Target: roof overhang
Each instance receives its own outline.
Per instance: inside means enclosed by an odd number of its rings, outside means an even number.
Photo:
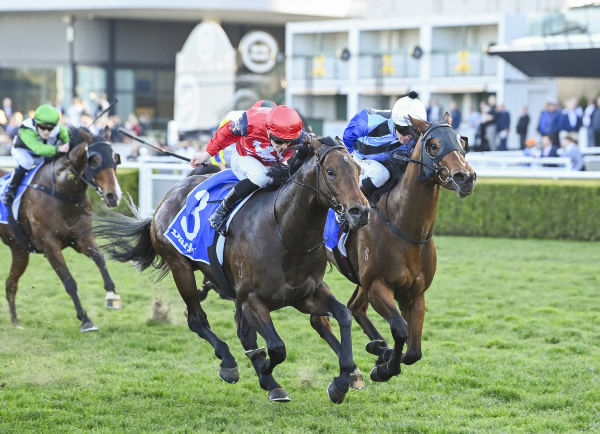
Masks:
[[[530,37],[518,39],[509,43],[490,46],[487,54],[497,55],[530,77],[580,77],[597,78],[600,67],[600,35],[577,34],[579,35],[566,35],[547,37]]]

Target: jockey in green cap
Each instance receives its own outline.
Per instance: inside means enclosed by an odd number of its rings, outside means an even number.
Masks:
[[[61,152],[69,152],[69,136],[67,127],[58,124],[60,117],[58,110],[51,105],[43,104],[37,108],[33,119],[29,118],[22,123],[14,140],[11,155],[15,158],[17,165],[9,185],[2,198],[2,202],[9,206],[13,203],[18,187],[27,172],[42,162],[45,157],[52,157]]]

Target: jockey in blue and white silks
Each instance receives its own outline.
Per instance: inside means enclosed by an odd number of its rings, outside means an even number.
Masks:
[[[360,182],[361,188],[367,197],[374,190],[383,186],[390,177],[389,171],[381,162],[388,160],[393,152],[398,150],[407,156],[411,155],[419,135],[412,126],[410,117],[426,121],[426,110],[424,105],[417,97],[416,92],[410,92],[408,96],[399,99],[390,110],[363,109],[350,120],[343,134],[343,141],[347,148],[361,168]]]

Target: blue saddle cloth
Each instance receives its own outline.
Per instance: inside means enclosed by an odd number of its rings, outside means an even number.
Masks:
[[[44,163],[41,163],[26,174],[20,185],[17,189],[16,195],[12,205],[13,215],[14,219],[17,220],[21,198],[33,178],[35,174]],[[0,179],[0,197],[7,189],[13,172],[9,172]],[[7,205],[1,202],[0,203],[0,223],[4,224],[8,224],[8,215],[9,211]]]
[[[190,191],[186,199],[185,206],[181,209],[167,229],[165,235],[181,254],[195,261],[199,261],[210,264],[208,250],[215,239],[215,231],[210,225],[208,221],[209,216],[213,213],[230,190],[239,180],[229,168],[213,175]],[[235,210],[229,215],[228,224],[235,212]],[[242,202],[236,209],[241,206]]]

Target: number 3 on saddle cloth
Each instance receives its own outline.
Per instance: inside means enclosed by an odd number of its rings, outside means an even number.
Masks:
[[[41,163],[26,174],[17,190],[15,198],[12,204],[13,217],[15,221],[18,219],[18,212],[22,196],[36,173],[43,164]],[[0,179],[0,197],[2,196],[8,187],[13,172],[9,172]],[[0,223],[4,224],[8,224],[8,216],[9,212],[8,207],[4,203],[0,202]]]
[[[324,238],[326,247],[332,252],[339,269],[346,278],[357,284],[359,283],[355,273],[348,259],[345,244],[348,236],[348,232],[344,232],[337,221],[335,212],[331,209],[329,209],[324,230]]]
[[[222,282],[213,282],[223,289],[233,298],[235,294],[227,282],[222,269],[225,238],[216,232],[210,225],[208,221],[209,217],[216,209],[227,194],[239,180],[229,168],[211,176],[188,193],[184,206],[178,213],[165,232],[165,236],[181,254],[195,261],[203,262],[211,266],[217,276],[221,277]],[[251,194],[237,205],[229,215],[226,225],[228,227],[236,213],[253,194]]]

